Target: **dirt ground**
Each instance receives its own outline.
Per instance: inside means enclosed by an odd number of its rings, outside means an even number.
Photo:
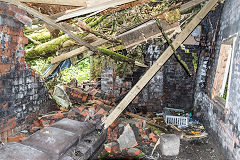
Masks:
[[[127,153],[122,152],[121,154],[115,155],[111,155],[111,157],[109,157],[109,156],[103,148],[101,149],[100,154],[96,155],[91,159],[103,159],[101,160],[108,159],[126,159],[130,160],[137,159],[161,160],[226,160],[226,159],[223,153],[219,147],[221,145],[215,141],[212,137],[206,137],[208,138],[191,140],[185,141],[187,140],[181,140],[180,151],[179,155],[170,157],[165,156],[161,155],[160,151],[157,149],[152,157],[147,156],[151,154],[154,144],[150,145],[151,146],[142,144],[137,147],[145,153],[145,155],[141,157],[129,157],[128,158]]]

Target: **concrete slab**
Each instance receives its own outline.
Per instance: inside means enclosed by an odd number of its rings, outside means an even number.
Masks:
[[[138,145],[136,140],[135,135],[130,125],[128,123],[127,126],[124,127],[124,130],[122,134],[117,140],[117,141],[119,144],[120,150],[122,151],[124,149],[130,148],[134,147]]]
[[[7,145],[3,146],[0,150],[0,160],[52,160],[52,159],[48,154],[38,150],[29,146],[24,145],[19,143],[8,143]]]
[[[22,142],[23,144],[31,146],[35,148],[43,151],[50,154],[55,158],[58,158],[63,154],[72,146],[78,142],[78,135],[74,133],[61,129],[52,127],[48,127],[37,132],[30,136],[25,140]]]
[[[179,154],[180,142],[180,140],[178,136],[174,134],[167,134],[160,136],[160,142],[159,147],[162,154],[166,156],[175,156]]]
[[[86,122],[80,122],[78,121],[65,118],[61,120],[52,125],[51,127],[59,128],[64,130],[72,132],[78,134],[80,138],[84,135],[88,134],[94,131],[95,130],[95,126],[93,124]]]

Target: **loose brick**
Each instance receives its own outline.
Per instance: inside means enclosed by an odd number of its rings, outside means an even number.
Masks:
[[[16,136],[14,137],[8,137],[7,139],[8,143],[11,142],[20,142],[26,139],[26,137],[20,136]]]

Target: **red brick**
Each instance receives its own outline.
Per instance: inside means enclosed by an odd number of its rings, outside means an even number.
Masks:
[[[11,38],[12,36],[12,42],[18,43],[16,42],[18,42],[18,38],[20,37],[16,36],[13,36],[12,34]]]
[[[7,103],[3,105],[3,109],[6,109],[8,105],[8,103]]]
[[[20,64],[21,63],[25,63],[25,59],[26,58],[22,57],[20,58],[19,59]]]
[[[136,148],[131,148],[128,150],[128,154],[131,156],[138,156],[142,151],[140,149]]]
[[[31,26],[32,24],[32,20],[28,17],[25,15],[23,15],[16,13],[15,17],[21,22],[26,25]]]
[[[114,128],[118,126],[120,122],[120,119],[118,118],[109,126],[112,128]]]
[[[3,13],[3,9],[1,7],[0,9],[0,14],[2,14]]]
[[[86,110],[80,114],[84,116],[84,117],[88,115],[88,110]]]
[[[152,142],[156,143],[158,139],[158,135],[157,137],[154,133],[150,133],[149,136],[149,137],[152,141]]]
[[[9,10],[13,10],[12,11],[22,14],[25,14],[25,11],[21,9],[20,9],[17,7],[13,5],[9,5]]]
[[[5,42],[5,47],[8,48],[9,46],[9,42]]]
[[[120,152],[120,151],[118,143],[111,142],[111,143],[106,144],[105,146],[105,150],[110,153],[115,153],[116,154]]]
[[[10,72],[10,65],[8,64],[0,64],[0,73],[4,74],[8,72],[9,70]]]
[[[14,17],[16,14],[16,13],[12,11],[7,9],[5,12],[6,14]]]
[[[11,50],[7,49],[5,49],[4,52],[4,56],[10,57],[11,55]]]
[[[20,142],[26,139],[26,137],[20,136],[17,136],[13,137],[8,137],[7,140],[9,142]]]
[[[28,44],[28,39],[25,37],[23,37],[22,43],[24,44]]]
[[[53,114],[52,119],[59,119],[64,118],[64,114],[60,113],[58,114],[54,115]]]

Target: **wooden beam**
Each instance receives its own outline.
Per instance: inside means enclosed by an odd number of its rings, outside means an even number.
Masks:
[[[186,10],[191,8],[207,0],[190,0],[192,1],[182,4],[180,8],[180,12],[182,12],[186,11]]]
[[[75,56],[76,56],[88,50],[88,48],[84,46],[79,48],[78,48],[69,52],[56,57],[51,60],[51,63],[54,64],[62,61],[72,57]],[[107,40],[101,39],[98,40],[90,44],[95,47],[96,46],[102,45],[103,44],[107,42]]]
[[[145,42],[150,39],[155,38],[156,38],[162,35],[161,31],[159,29],[155,20],[151,20],[139,26],[138,26],[135,28],[125,32],[117,36],[117,38],[120,38],[124,44],[126,49],[130,49],[140,44],[141,43]],[[182,32],[181,31],[181,29],[178,23],[170,24],[165,21],[166,20],[162,20],[160,21],[161,25],[165,31],[165,32],[170,34],[170,39],[174,34]]]
[[[101,10],[103,10],[120,5],[134,1],[136,0],[113,0],[109,2],[105,2],[98,5],[75,11],[71,12],[56,19],[57,22],[65,20],[76,17],[87,14]]]
[[[152,78],[156,73],[162,66],[170,57],[173,53],[173,51],[170,46],[165,50],[165,51],[151,67],[136,84],[128,93],[106,119],[103,123],[104,123],[104,128],[107,129],[115,120],[122,112],[131,102]],[[177,49],[188,36],[201,21],[208,13],[214,5],[219,1],[217,0],[210,0],[199,12],[186,27],[173,42],[172,45]]]
[[[134,46],[147,40],[148,39],[161,35],[161,33],[156,24],[156,21],[155,20],[149,21],[151,23],[145,23],[142,27],[142,25],[132,30],[126,32],[116,37],[122,39],[125,45],[126,49]],[[53,64],[65,60],[74,56],[76,56],[88,50],[88,48],[84,47],[80,47],[80,48],[73,50],[69,52],[56,57],[51,60],[52,65]],[[167,32],[172,32],[170,36],[171,38],[174,34],[173,33],[178,32],[180,32],[180,28],[179,28],[178,24],[174,24],[170,25],[166,22],[165,21],[161,21],[161,24]],[[106,43],[108,41],[106,40],[100,39],[92,43],[90,44],[95,47]],[[137,62],[135,62],[135,65],[143,67],[147,67],[145,66],[143,66]],[[151,32],[148,31],[151,30]],[[145,39],[143,38],[144,36],[145,38]]]
[[[81,6],[85,7],[87,6],[86,4],[86,0],[68,0],[70,1],[62,0],[18,0],[21,2],[26,2],[37,3],[52,4],[62,5],[77,6]]]
[[[18,8],[22,9],[36,17],[37,17],[42,20],[46,22],[48,24],[60,30],[61,30],[72,38],[77,42],[87,47],[91,50],[95,52],[97,52],[97,49],[90,44],[84,40],[80,38],[75,34],[70,31],[64,27],[62,25],[58,24],[47,16],[46,16],[35,10],[20,2],[16,0],[0,0],[1,1],[7,2],[15,5],[19,7]]]

